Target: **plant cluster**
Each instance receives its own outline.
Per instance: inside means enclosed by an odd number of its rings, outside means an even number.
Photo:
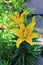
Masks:
[[[32,19],[31,23],[28,23],[28,17],[31,16],[32,10],[30,9],[26,9],[24,8],[25,4],[26,4],[24,0],[0,0],[0,65],[34,65],[36,63],[38,58],[39,58],[40,54],[40,48],[41,46],[37,43],[41,42],[38,40],[40,35],[39,35],[38,31],[36,31],[34,27],[35,27],[36,23],[36,19],[34,15],[32,18]]]

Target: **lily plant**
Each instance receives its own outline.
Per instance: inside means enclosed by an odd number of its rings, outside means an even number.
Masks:
[[[19,48],[19,47],[23,41],[25,41],[29,43],[27,44],[33,45],[35,43],[31,40],[34,38],[39,38],[39,34],[37,32],[33,32],[34,28],[36,24],[36,20],[35,16],[33,16],[32,21],[31,23],[26,26],[25,26],[24,22],[24,18],[22,17],[26,14],[28,14],[30,13],[26,11],[24,12],[20,15],[18,14],[20,13],[15,12],[16,15],[15,16],[9,15],[9,17],[13,19],[13,22],[10,23],[11,26],[12,24],[17,23],[20,27],[21,28],[16,28],[10,29],[10,31],[18,36],[18,40],[16,42],[16,47]]]

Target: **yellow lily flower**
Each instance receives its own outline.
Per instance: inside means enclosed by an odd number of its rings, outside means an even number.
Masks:
[[[20,44],[24,41],[28,42],[30,45],[33,45],[32,39],[35,38],[39,38],[39,34],[35,32],[34,33],[32,32],[36,23],[35,19],[35,15],[32,19],[32,21],[26,28],[24,24],[24,27],[23,25],[21,30],[21,28],[19,29],[15,28],[10,30],[11,31],[19,37],[16,43],[16,47],[19,48]]]
[[[23,21],[24,23],[24,15],[26,15],[30,13],[28,10],[25,10],[20,16],[19,12],[14,12],[15,16],[9,14],[8,16],[11,18],[12,18],[13,21],[8,25],[11,25],[15,23],[19,25],[20,27],[24,26]]]

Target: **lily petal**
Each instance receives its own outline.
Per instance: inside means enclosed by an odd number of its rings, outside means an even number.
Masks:
[[[36,23],[36,19],[35,16],[33,16],[32,21],[26,28],[27,29],[31,32],[32,32],[34,28]]]
[[[9,25],[13,25],[14,23],[14,21],[13,21],[9,23]]]
[[[19,15],[19,12],[15,11],[17,12],[14,12],[15,15],[18,19]]]
[[[14,20],[14,23],[13,21],[8,25],[11,25],[15,23],[19,25],[21,29],[25,27],[22,21],[22,18],[19,17],[19,13],[15,12],[16,16],[13,16],[9,14],[8,16]],[[17,16],[17,14],[18,14],[18,15]]]
[[[12,29],[10,29],[10,31],[20,37],[21,33],[20,34],[20,29],[14,28]]]
[[[35,38],[39,38],[41,36],[37,33],[32,33],[31,37],[32,39]]]
[[[22,38],[18,38],[17,43],[16,41],[16,46],[18,49],[20,45],[23,41],[23,39]]]
[[[16,21],[16,16],[10,15],[11,14],[7,15],[14,21]]]
[[[29,14],[30,12],[27,10],[26,10],[21,14],[21,18],[22,17],[25,15]]]
[[[28,10],[25,10],[20,16],[20,20],[21,20],[23,24],[24,22],[24,15],[26,15],[30,13]]]
[[[32,47],[33,44],[32,39],[30,39],[29,37],[25,39],[26,41],[27,43],[28,41],[28,45],[29,43]]]
[[[22,22],[21,24],[19,24],[21,31],[25,28],[25,26]]]

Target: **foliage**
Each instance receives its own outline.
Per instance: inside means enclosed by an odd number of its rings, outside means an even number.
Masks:
[[[7,63],[4,59],[4,61],[2,61],[1,60],[0,65],[10,65],[8,62],[7,60]]]

